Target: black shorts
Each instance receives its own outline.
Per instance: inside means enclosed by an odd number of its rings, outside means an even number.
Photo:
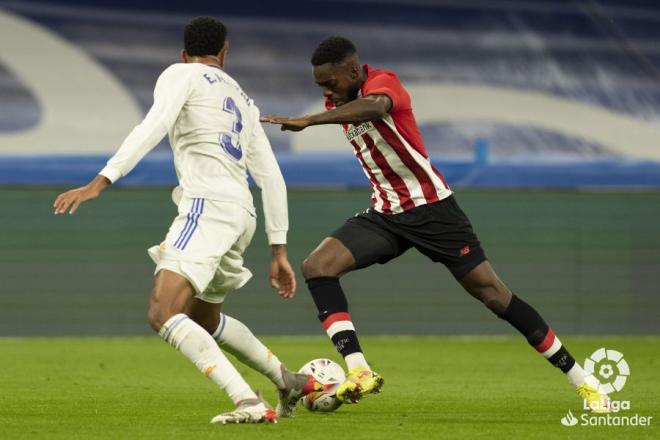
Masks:
[[[455,198],[451,196],[436,203],[419,206],[399,214],[386,215],[370,209],[351,218],[331,235],[349,249],[356,261],[356,269],[367,267],[375,263],[383,264],[401,255],[412,247],[428,257],[434,262],[439,262],[445,265],[458,281],[475,267],[487,259],[468,218],[458,205]]]

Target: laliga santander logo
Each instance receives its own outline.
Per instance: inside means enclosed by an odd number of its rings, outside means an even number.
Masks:
[[[632,408],[630,400],[617,400],[611,399],[606,395],[623,390],[630,373],[630,369],[621,352],[603,348],[599,348],[584,361],[584,369],[587,374],[586,382],[593,387],[597,387],[601,396],[597,399],[592,399],[588,402],[584,399],[583,413],[577,417],[570,411],[559,421],[565,426],[614,426],[647,427],[651,425],[653,417],[630,412]]]
[[[609,394],[623,389],[630,374],[630,369],[621,352],[603,348],[599,348],[586,359],[584,363],[584,370],[589,374],[589,378],[595,379],[598,383],[598,390],[602,393]]]
[[[561,424],[565,426],[574,426],[578,424],[578,419],[574,416],[570,410],[569,410],[566,416],[561,419]]]

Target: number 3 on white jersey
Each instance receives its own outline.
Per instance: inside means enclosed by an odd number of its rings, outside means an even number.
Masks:
[[[226,97],[223,102],[223,110],[234,115],[235,118],[232,129],[232,134],[222,133],[219,138],[219,142],[226,152],[236,160],[240,160],[242,156],[242,149],[240,143],[240,134],[243,128],[242,117],[241,112],[231,97]],[[234,140],[235,139],[236,143],[234,146]]]

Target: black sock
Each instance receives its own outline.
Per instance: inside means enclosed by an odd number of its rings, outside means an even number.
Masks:
[[[318,317],[337,350],[344,357],[350,354],[358,352],[362,352],[355,329],[348,311],[348,304],[337,277],[319,277],[305,280],[318,310]]]
[[[507,309],[498,317],[507,321],[523,335],[532,346],[552,364],[566,373],[574,366],[575,360],[561,343],[552,330],[535,309],[514,294]]]

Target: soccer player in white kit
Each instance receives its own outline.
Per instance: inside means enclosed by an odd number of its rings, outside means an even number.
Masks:
[[[149,304],[148,322],[159,335],[194,363],[200,371],[225,390],[236,405],[236,409],[212,418],[213,423],[241,423],[276,422],[278,417],[289,417],[298,400],[319,385],[311,377],[289,371],[240,321],[220,312],[226,294],[243,286],[253,275],[243,265],[242,255],[252,238],[256,223],[254,206],[247,180],[248,170],[262,191],[266,231],[272,250],[270,273],[271,284],[283,298],[293,298],[296,287],[295,275],[287,258],[286,237],[288,226],[286,187],[269,142],[259,121],[259,110],[234,79],[223,71],[228,49],[225,26],[213,18],[199,17],[192,20],[184,30],[184,50],[180,53],[184,62],[171,65],[159,77],[155,87],[153,105],[143,120],[127,137],[117,152],[88,185],[59,194],[54,204],[55,214],[74,213],[81,203],[98,197],[103,190],[128,173],[167,133],[172,146],[179,185],[173,192],[173,199],[178,206],[178,213],[162,243],[149,249],[149,254],[156,264],[154,285]],[[279,390],[279,403],[276,412],[249,386],[219,348],[219,344],[245,363],[270,378]]]

